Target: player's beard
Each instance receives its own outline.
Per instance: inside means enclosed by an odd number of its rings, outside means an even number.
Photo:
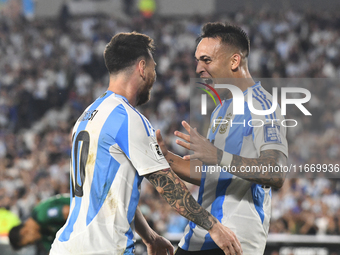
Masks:
[[[140,90],[139,94],[137,98],[137,102],[136,106],[140,106],[140,105],[144,104],[150,100],[150,92],[153,84],[155,80],[155,76],[149,76],[146,81],[144,85]]]

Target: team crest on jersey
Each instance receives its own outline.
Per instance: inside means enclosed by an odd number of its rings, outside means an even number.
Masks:
[[[217,123],[219,123],[219,121],[216,121],[216,122],[212,122],[212,131],[214,134],[216,130],[219,124],[218,125]],[[221,116],[216,119],[216,120],[220,120],[223,118]],[[214,123],[215,123],[216,123],[215,125]]]
[[[163,155],[159,146],[157,142],[153,143],[150,143],[150,146],[152,150],[157,161],[162,160],[160,159],[164,159],[164,155]]]
[[[220,134],[224,134],[226,131],[228,127],[230,119],[231,119],[232,114],[230,113],[228,113],[225,119],[226,119],[227,123],[224,123],[220,125],[219,132]]]
[[[224,134],[226,131],[228,127],[230,118],[226,118],[226,121],[229,121],[227,123],[223,124],[220,125],[219,132],[220,134]]]

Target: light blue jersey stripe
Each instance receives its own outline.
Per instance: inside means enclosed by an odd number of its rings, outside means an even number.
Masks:
[[[138,187],[139,187],[141,182],[143,179],[143,177],[139,176],[137,172],[136,171],[135,175],[132,192],[130,199],[127,215],[127,218],[130,225],[132,221],[135,215],[135,214],[139,200],[140,194]],[[130,227],[128,231],[124,235],[128,238],[126,248],[127,249],[134,247],[133,236],[134,236],[131,227]]]
[[[268,99],[267,98],[265,94],[263,93],[264,92],[259,89],[261,88],[257,88],[256,90],[258,94],[260,99],[263,101],[266,106],[267,109],[270,109],[272,105],[272,102]],[[276,115],[275,110],[269,117],[271,118],[269,119],[274,119],[274,116],[276,119]]]
[[[261,105],[263,110],[266,110],[267,109],[265,105],[265,103],[261,97],[260,96],[258,92],[259,91],[253,90],[256,96],[253,96],[253,98],[255,98]],[[270,119],[270,116],[266,115],[265,115],[267,119]]]
[[[265,194],[264,190],[262,189],[261,185],[253,183],[251,187],[252,195],[253,200],[255,208],[259,215],[262,223],[263,223],[264,219],[264,212],[263,205]]]
[[[224,151],[228,152],[229,153],[238,155],[240,154],[243,142],[243,135],[244,129],[243,124],[233,124],[233,127],[230,127],[229,133],[225,141],[225,146]],[[246,116],[244,115],[236,115],[234,119],[233,118],[233,123],[243,123],[243,120],[244,122]],[[246,107],[245,110],[247,109]]]
[[[70,236],[73,231],[73,227],[78,217],[81,205],[82,199],[82,197],[79,197],[75,196],[75,205],[73,209],[67,225],[64,230],[59,237],[59,241],[64,242],[69,240]],[[87,111],[91,111],[97,109],[102,102],[108,97],[114,93],[110,91],[107,91],[104,97],[100,98],[97,99],[91,106]],[[88,119],[84,121],[79,120],[81,121],[73,138],[73,144],[72,148],[74,148],[77,135],[82,131],[86,129],[87,124],[89,120]],[[72,153],[72,160],[73,170],[79,172],[75,167],[75,159],[72,150],[71,155]],[[71,197],[71,204],[73,201],[73,197]],[[73,185],[71,180],[71,187]],[[73,192],[72,191],[72,196],[74,196]]]
[[[114,179],[119,169],[120,165],[110,154],[109,150],[111,146],[119,142],[119,145],[124,152],[129,152],[128,143],[128,115],[123,105],[118,105],[110,114],[105,122],[99,135],[96,159],[90,193],[89,204],[86,220],[86,225],[89,225],[98,213],[104,202]]]
[[[262,96],[263,94],[263,98],[267,103],[268,105],[269,103],[269,108],[268,108],[269,110],[272,106],[272,101],[269,99],[267,97],[260,88],[257,88],[257,89],[261,94]],[[272,115],[272,119],[276,119],[276,113],[275,111],[270,115]]]

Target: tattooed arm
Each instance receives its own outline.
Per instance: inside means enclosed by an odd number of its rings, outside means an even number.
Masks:
[[[173,208],[184,217],[202,227],[207,230],[211,229],[212,226],[216,223],[216,219],[209,213],[200,206],[193,197],[185,185],[173,171],[169,168],[151,174],[145,177],[151,182],[156,189],[165,199],[169,204]]]
[[[231,252],[231,254],[237,253],[242,255],[241,246],[235,234],[228,228],[224,226],[213,216],[198,204],[179,177],[169,168],[167,168],[150,174],[145,176],[161,195],[170,205],[174,209],[180,214],[196,224],[207,230],[210,234],[212,238],[219,247],[226,252]]]
[[[263,185],[267,185],[276,188],[281,188],[284,182],[285,178],[285,172],[280,168],[287,165],[287,158],[281,151],[275,150],[266,150],[261,152],[259,158],[247,158],[236,155],[234,155],[230,165],[236,167],[237,171],[233,174],[237,176],[255,183]],[[269,172],[262,171],[263,166],[277,168],[281,170],[276,172],[275,171]],[[248,172],[244,171],[246,166],[250,168],[255,165],[260,172]],[[217,162],[221,162],[223,151],[217,148]]]

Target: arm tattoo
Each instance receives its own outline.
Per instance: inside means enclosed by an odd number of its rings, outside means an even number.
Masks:
[[[233,155],[233,159],[231,163],[232,166],[236,166],[238,171],[235,174],[235,175],[247,180],[258,184],[271,186],[275,188],[281,188],[283,184],[285,178],[285,174],[282,170],[281,166],[286,166],[287,157],[281,152],[276,150],[265,150],[267,151],[262,151],[259,158],[245,158],[237,155]],[[242,167],[251,166],[257,166],[257,171],[244,172],[240,172],[240,168]],[[262,172],[261,166],[262,168],[263,166],[279,167],[280,171],[272,171]]]
[[[186,187],[184,183],[180,180],[170,168],[161,170],[146,176],[146,177],[150,182],[156,189],[165,200],[180,214],[185,217],[189,220],[193,222],[207,230],[210,230],[217,221],[211,214],[201,207],[193,197]]]
[[[174,161],[172,160],[174,159],[169,159],[168,163],[170,167],[172,165]]]

